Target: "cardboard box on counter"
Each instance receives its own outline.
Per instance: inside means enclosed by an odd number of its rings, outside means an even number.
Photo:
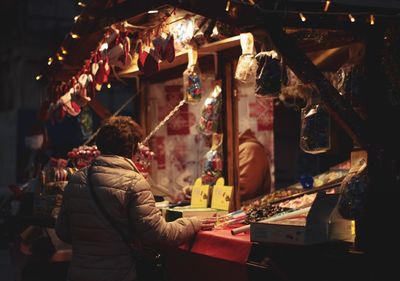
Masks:
[[[327,194],[319,192],[309,210],[306,214],[299,216],[272,221],[262,221],[250,224],[250,233],[251,241],[256,242],[262,242],[279,243],[299,245],[307,245],[321,243],[336,240],[354,242],[354,231],[352,225],[352,221],[343,219],[337,211],[337,203],[339,198],[339,194]]]
[[[183,207],[167,208],[163,210],[164,218],[165,216],[166,221],[173,221],[179,218],[186,217],[191,217],[195,216],[200,217],[206,217],[219,216],[224,215],[228,213],[228,211],[211,208],[194,208],[190,206],[187,206]]]

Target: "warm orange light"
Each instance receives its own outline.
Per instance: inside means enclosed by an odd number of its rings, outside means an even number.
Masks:
[[[375,23],[375,18],[373,14],[371,14],[370,17],[370,25],[374,25]]]
[[[78,39],[79,37],[79,35],[75,33],[71,32],[70,34],[73,39]]]
[[[63,47],[61,47],[61,53],[64,55],[68,54],[67,50]]]
[[[63,57],[59,54],[57,52],[57,58],[59,61],[63,61],[64,59],[64,57]]]
[[[230,1],[227,1],[225,10],[228,12],[230,9]]]
[[[349,19],[352,23],[356,21],[356,19],[351,15],[353,14],[350,14],[348,15]]]
[[[303,13],[299,13],[299,16],[302,22],[305,22],[307,20],[305,16],[304,17]]]
[[[37,75],[35,79],[38,81],[42,78],[42,75],[40,74],[38,75]]]
[[[78,15],[74,17],[74,20],[75,22],[79,19],[80,15]]]
[[[54,58],[50,57],[48,59],[48,65],[51,65],[53,61],[53,59]]]
[[[327,12],[329,9],[329,7],[331,3],[332,2],[328,0],[325,2],[324,11],[325,12]]]
[[[77,4],[82,7],[85,7],[87,5],[82,2],[78,2]]]
[[[107,86],[108,89],[112,88],[111,87],[111,83],[108,83]]]

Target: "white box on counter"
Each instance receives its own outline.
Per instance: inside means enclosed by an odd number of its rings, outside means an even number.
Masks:
[[[337,211],[337,206],[339,194],[326,194],[320,191],[308,211],[295,217],[283,215],[280,220],[277,216],[274,221],[268,220],[251,223],[250,228],[250,237],[252,242],[263,242],[278,243],[300,245],[307,245],[321,243],[336,240],[354,242],[354,231],[352,221],[343,219]]]

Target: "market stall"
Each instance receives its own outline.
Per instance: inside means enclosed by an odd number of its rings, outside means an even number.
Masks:
[[[214,187],[219,178],[224,178],[227,187],[233,187],[225,217],[221,216],[215,231],[199,233],[192,244],[166,252],[170,280],[191,277],[202,279],[201,272],[216,279],[231,274],[233,280],[255,279],[260,274],[278,280],[292,280],[298,271],[299,279],[315,279],[331,266],[340,268],[328,280],[351,280],[380,251],[375,246],[381,237],[372,218],[381,213],[382,200],[374,201],[383,197],[381,183],[389,183],[384,192],[394,194],[398,164],[396,141],[381,141],[389,134],[372,121],[398,117],[395,86],[397,80],[388,76],[388,94],[379,100],[379,105],[388,109],[385,115],[378,114],[371,90],[379,88],[370,79],[375,75],[382,77],[373,66],[382,49],[387,68],[397,64],[389,58],[396,32],[390,24],[397,22],[398,3],[388,4],[334,1],[289,1],[285,4],[262,1],[215,1],[212,5],[206,1],[169,1],[162,5],[155,0],[144,3],[93,1],[85,9],[55,58],[49,59],[48,81],[54,83],[54,95],[48,105],[48,113],[53,116],[79,116],[82,106],[88,106],[103,118],[110,116],[98,100],[103,87],[134,78],[140,119],[147,132],[138,162],[141,171],[153,184],[155,194],[172,203],[194,204],[181,197],[183,189],[200,178],[203,185]],[[269,192],[246,200],[241,197],[239,143],[238,134],[249,128],[254,132],[257,139],[263,146],[270,163],[271,186]],[[302,254],[309,258],[314,255],[320,257],[317,270],[307,276],[307,261],[300,261]],[[391,41],[382,47],[372,40],[378,38]],[[327,233],[311,226],[317,225],[330,229]],[[185,263],[198,265],[199,273]],[[373,129],[379,129],[380,137],[375,137]],[[211,209],[211,200],[202,207]],[[352,264],[343,266],[342,258]],[[94,141],[91,135],[84,144]],[[289,255],[297,258],[284,260]]]

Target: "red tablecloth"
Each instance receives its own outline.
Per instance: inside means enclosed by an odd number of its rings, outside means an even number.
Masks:
[[[219,259],[245,264],[247,261],[251,248],[250,236],[249,232],[233,235],[231,233],[231,229],[220,229],[222,230],[203,231],[199,232],[196,236],[194,243],[189,248],[187,244],[180,248],[190,251],[190,252],[210,256]]]

